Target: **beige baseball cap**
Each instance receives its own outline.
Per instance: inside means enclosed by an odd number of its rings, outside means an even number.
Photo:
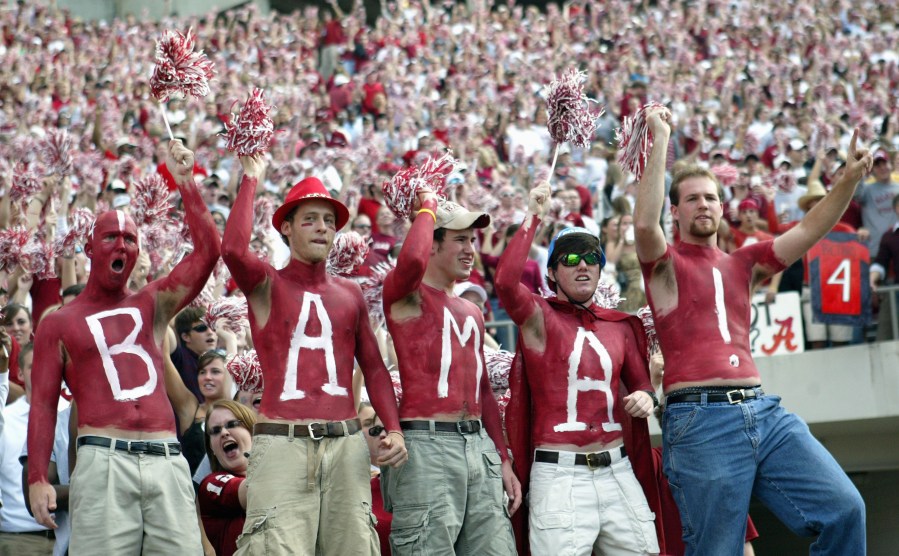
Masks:
[[[464,230],[470,228],[486,228],[490,223],[490,215],[485,212],[478,212],[470,211],[466,208],[456,203],[443,200],[439,200],[437,209],[435,229],[442,228],[452,230]]]

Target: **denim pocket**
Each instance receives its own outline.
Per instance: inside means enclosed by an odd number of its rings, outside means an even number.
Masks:
[[[667,408],[665,412],[665,417],[663,421],[663,433],[666,443],[670,444],[676,442],[688,431],[696,416],[701,409],[699,405],[689,405],[677,404],[676,406]]]

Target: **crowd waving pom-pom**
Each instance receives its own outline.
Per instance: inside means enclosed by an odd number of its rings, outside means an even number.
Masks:
[[[271,144],[274,133],[274,125],[269,113],[272,107],[266,104],[262,89],[255,88],[236,117],[226,116],[224,120],[226,143],[226,148],[239,156],[255,156],[266,152]]]
[[[356,232],[350,231],[339,235],[335,240],[334,245],[328,256],[327,265],[327,270],[331,275],[348,276],[354,274],[358,267],[364,263],[369,251],[369,245],[366,239]]]
[[[204,97],[210,93],[208,82],[215,74],[214,65],[207,57],[203,51],[194,52],[195,39],[190,28],[186,35],[176,31],[166,30],[156,46],[156,64],[150,82],[151,92],[157,100],[164,102],[174,95]]]
[[[626,118],[616,133],[616,137],[618,144],[618,163],[625,170],[635,175],[638,182],[641,178],[652,147],[652,137],[646,119],[646,115],[649,110],[655,108],[664,108],[660,103],[650,102],[633,115]]]
[[[255,393],[261,393],[264,388],[263,376],[260,363],[255,349],[234,356],[227,364],[227,369],[233,378],[238,390]]]
[[[382,185],[385,203],[399,219],[410,219],[415,199],[418,193],[423,190],[433,191],[438,197],[445,197],[445,186],[446,178],[460,167],[459,161],[454,158],[450,151],[438,158],[429,158],[420,165],[402,169]]]

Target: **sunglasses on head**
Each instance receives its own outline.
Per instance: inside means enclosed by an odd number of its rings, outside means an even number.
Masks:
[[[355,223],[354,228],[359,229],[371,229],[371,225],[367,224],[356,224]]]
[[[201,333],[205,332],[209,330],[209,326],[205,324],[200,324],[195,326],[191,327],[191,330],[195,332]]]
[[[570,253],[561,256],[559,262],[564,266],[573,267],[579,265],[582,260],[588,265],[598,265],[600,262],[600,255],[595,252],[589,252],[591,253],[581,254]]]
[[[210,355],[216,355],[223,358],[227,357],[227,353],[224,349],[220,348],[216,348],[206,351],[203,355],[204,357]]]
[[[210,437],[214,437],[220,435],[225,428],[229,430],[243,426],[242,421],[236,419],[227,422],[223,425],[218,425],[214,426],[209,429],[208,434]]]
[[[380,435],[385,429],[382,425],[376,425],[369,428],[368,431],[369,436],[374,437],[379,437]]]

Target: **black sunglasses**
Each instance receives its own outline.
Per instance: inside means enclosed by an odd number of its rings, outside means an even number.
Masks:
[[[582,255],[573,253],[565,254],[560,257],[559,262],[564,266],[573,267],[579,265],[582,259],[587,265],[598,265],[600,262],[600,255],[595,252],[591,252]]]
[[[205,324],[200,324],[195,326],[191,327],[191,330],[195,332],[201,333],[205,332],[209,330],[209,326]]]
[[[210,437],[214,437],[220,435],[225,428],[229,430],[243,426],[242,421],[236,419],[227,422],[223,425],[218,425],[214,426],[209,429],[208,434]]]
[[[376,425],[369,428],[368,431],[369,436],[374,437],[379,437],[380,435],[385,429],[382,425]]]

